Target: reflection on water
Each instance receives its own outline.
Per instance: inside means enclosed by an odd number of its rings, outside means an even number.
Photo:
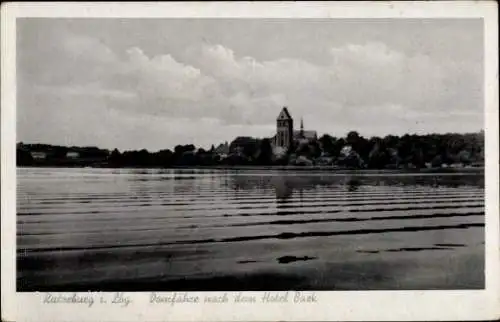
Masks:
[[[368,175],[271,171],[260,173],[250,171],[109,169],[18,169],[17,227],[18,241],[18,290],[63,290],[88,289],[155,290],[163,284],[164,290],[186,290],[197,286],[199,290],[259,289],[257,285],[265,285],[266,289],[409,289],[482,288],[484,284],[484,180],[483,175]]]
[[[342,186],[349,192],[356,192],[362,185],[371,186],[387,186],[430,187],[435,188],[444,187],[455,188],[463,186],[484,187],[484,176],[482,175],[416,175],[392,175],[389,177],[382,175],[326,175],[317,174],[310,175],[283,173],[276,172],[269,176],[243,175],[229,176],[229,182],[224,183],[235,191],[250,190],[257,190],[270,187],[274,190],[278,201],[285,201],[295,192],[301,194],[304,190],[319,189],[324,189]]]
[[[358,189],[361,185],[361,181],[356,179],[350,179],[347,184],[349,193],[350,192],[354,192],[358,190]]]
[[[276,195],[278,202],[286,202],[287,199],[290,198],[294,191],[293,187],[287,183],[286,179],[282,178],[280,178],[274,182],[274,187]],[[300,194],[302,194],[302,188],[299,189]]]

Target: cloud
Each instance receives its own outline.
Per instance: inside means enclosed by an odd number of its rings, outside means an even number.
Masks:
[[[59,32],[48,37],[46,44],[40,43],[38,50],[41,56],[31,55],[20,58],[26,62],[20,70],[20,136],[28,140],[56,140],[57,136],[70,137],[74,143],[104,142],[109,146],[124,147],[128,144],[136,147],[163,148],[183,143],[215,144],[238,135],[269,136],[273,134],[275,118],[281,106],[288,105],[295,118],[305,117],[306,124],[321,132],[346,132],[352,129],[370,129],[382,132],[439,128],[436,119],[442,119],[441,115],[454,115],[456,119],[481,120],[481,106],[469,106],[470,102],[478,102],[482,96],[481,78],[483,73],[474,62],[450,60],[444,64],[423,53],[410,54],[391,48],[383,42],[349,43],[331,47],[328,55],[322,63],[296,58],[281,58],[262,60],[235,52],[222,44],[202,44],[188,48],[175,57],[170,53],[152,55],[137,46],[121,51],[114,50],[98,39],[66,32]],[[58,135],[39,129],[33,129],[34,119],[58,131]],[[93,134],[88,134],[88,124],[93,124]],[[475,100],[465,99],[463,95],[472,95]],[[33,109],[39,109],[40,113],[33,113]]]
[[[137,98],[136,93],[122,90],[116,90],[103,88],[101,83],[97,82],[98,83],[91,83],[84,85],[56,86],[49,86],[43,85],[35,86],[31,89],[40,95],[48,95],[62,97],[60,96],[73,97],[74,99],[101,98],[106,98],[112,100],[129,100]]]
[[[73,37],[75,36],[70,35],[63,38],[64,41],[61,43],[63,51],[70,57],[76,61],[87,61],[91,63],[113,63],[116,57],[112,50],[108,47],[100,42],[96,39],[90,37],[80,36]]]

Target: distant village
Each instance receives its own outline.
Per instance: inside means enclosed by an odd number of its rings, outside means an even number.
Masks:
[[[328,168],[371,169],[400,169],[484,167],[484,132],[460,134],[456,133],[420,135],[411,135],[364,138],[357,131],[351,131],[344,137],[339,138],[325,134],[318,138],[317,131],[304,129],[304,122],[301,118],[299,129],[295,130],[293,117],[287,107],[283,107],[276,118],[276,132],[269,138],[238,137],[229,143],[225,142],[206,150],[196,147],[192,144],[174,146],[173,150],[168,149],[152,152],[145,150],[120,152],[116,149],[112,151],[95,147],[68,147],[43,144],[33,144],[17,143],[17,166],[76,167],[155,167],[246,166],[318,166]]]

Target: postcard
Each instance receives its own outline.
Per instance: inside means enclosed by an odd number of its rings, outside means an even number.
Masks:
[[[11,3],[2,5],[1,207],[2,211],[2,321],[345,321],[494,320],[500,318],[498,70],[498,8],[495,1],[379,2],[335,2]]]

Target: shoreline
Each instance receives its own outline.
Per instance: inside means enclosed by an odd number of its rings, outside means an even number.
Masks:
[[[438,168],[403,169],[355,169],[341,168],[330,166],[194,166],[196,167],[188,166],[156,167],[100,167],[64,166],[60,166],[48,165],[46,166],[16,166],[17,169],[26,168],[43,168],[66,169],[119,169],[142,170],[189,170],[196,171],[200,170],[243,171],[282,171],[305,172],[309,171],[326,172],[341,174],[429,174],[485,174],[485,167]]]

